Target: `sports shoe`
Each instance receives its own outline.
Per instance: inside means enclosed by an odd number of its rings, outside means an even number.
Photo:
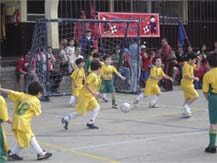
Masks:
[[[64,129],[67,130],[68,130],[68,121],[65,120],[64,117],[61,119],[62,124],[64,125]]]
[[[91,124],[87,123],[87,127],[90,129],[99,129],[99,127],[95,126],[92,122]]]
[[[138,105],[139,101],[137,100],[136,99],[133,103],[134,106],[137,107],[138,107]]]
[[[184,112],[183,114],[182,112],[182,118],[188,118],[192,117],[192,114],[188,112]]]
[[[106,98],[102,98],[102,99],[105,103],[109,102]]]
[[[44,160],[50,158],[52,155],[52,153],[49,153],[47,152],[43,155],[39,155],[38,153],[37,158],[37,160]]]
[[[208,146],[205,150],[205,152],[210,153],[216,153],[216,147],[214,147]]]
[[[19,160],[23,160],[23,157],[18,156],[20,155],[14,154],[10,155],[9,153],[8,158],[8,160],[11,161],[15,160],[13,161],[17,160],[18,162]]]
[[[159,108],[159,105],[157,104],[151,104],[150,102],[149,107],[150,108]]]
[[[117,104],[113,104],[112,107],[114,109],[118,109],[118,105]]]

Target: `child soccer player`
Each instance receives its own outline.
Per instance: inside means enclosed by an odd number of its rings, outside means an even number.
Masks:
[[[69,103],[72,105],[73,105],[77,102],[77,98],[79,95],[79,93],[83,86],[83,83],[85,79],[85,74],[83,66],[84,68],[84,60],[82,58],[78,58],[76,61],[77,68],[74,71],[71,76],[72,82],[72,95]]]
[[[210,123],[210,127],[209,136],[210,142],[208,146],[205,150],[205,152],[212,153],[216,153],[216,149],[215,142],[216,144],[217,125],[217,54],[215,51],[207,56],[207,58],[210,68],[210,70],[204,75],[203,80],[203,86],[202,88],[204,96],[205,96],[208,101],[209,119]]]
[[[107,102],[106,97],[106,93],[112,93],[112,107],[113,109],[117,109],[117,106],[115,98],[115,90],[113,82],[113,74],[115,74],[123,80],[125,80],[125,77],[124,77],[117,71],[115,67],[111,65],[112,61],[110,56],[109,55],[105,55],[104,57],[103,55],[104,65],[102,66],[101,73],[102,73],[101,76],[103,80],[102,79],[102,83],[101,87],[100,92],[104,94],[102,95],[105,102]]]
[[[37,155],[37,160],[42,160],[47,159],[52,156],[52,154],[47,152],[44,152],[41,148],[37,141],[31,128],[31,121],[33,117],[38,116],[41,114],[41,105],[39,99],[41,97],[43,90],[42,86],[37,82],[35,81],[31,83],[30,83],[28,87],[28,94],[23,93],[10,90],[6,89],[0,88],[0,92],[6,93],[11,100],[15,103],[15,108],[13,116],[12,126],[12,130],[14,134],[17,141],[17,142],[16,146],[12,149],[8,156],[10,160],[23,160],[23,158],[19,156],[18,155],[21,149],[28,147],[30,145],[32,146],[34,150]]]
[[[182,113],[182,117],[184,118],[188,118],[192,116],[190,106],[199,96],[198,92],[195,90],[193,82],[194,80],[198,81],[200,79],[194,76],[194,70],[198,70],[200,66],[200,61],[198,57],[198,62],[197,60],[197,56],[193,53],[189,53],[187,57],[187,62],[185,62],[183,67],[182,72],[181,88],[183,91],[185,99],[184,106],[184,112]],[[197,65],[195,64],[196,62],[197,61]]]
[[[7,105],[3,97],[1,96],[0,95],[0,162],[2,161],[6,161],[7,159],[7,154],[10,150],[9,149],[9,145],[8,145],[6,136],[3,126],[1,126],[1,125],[3,122],[7,122],[7,123],[11,124],[12,122],[9,118],[8,114]],[[1,84],[0,82],[0,86],[1,88]]]
[[[87,123],[87,127],[91,129],[97,129],[100,127],[95,126],[94,122],[97,117],[99,113],[100,107],[98,102],[97,99],[100,96],[99,91],[98,93],[101,84],[101,80],[100,76],[101,70],[101,65],[99,61],[92,61],[91,64],[91,69],[92,71],[87,77],[85,84],[81,90],[79,95],[77,104],[76,105],[76,111],[62,118],[62,122],[64,126],[64,129],[68,130],[68,126],[69,120],[74,119],[79,116],[82,115],[87,114],[85,113],[90,112],[89,117],[89,119]]]
[[[158,82],[163,78],[168,79],[172,81],[173,81],[173,79],[165,74],[162,69],[161,67],[162,63],[161,58],[160,56],[157,56],[153,58],[153,66],[150,71],[150,74],[146,82],[146,85],[144,89],[144,93],[142,93],[138,96],[134,102],[135,106],[136,105],[145,97],[148,96],[152,96],[152,99],[150,103],[149,102],[149,107],[152,108],[158,108],[157,102],[161,93],[160,89],[158,85]]]

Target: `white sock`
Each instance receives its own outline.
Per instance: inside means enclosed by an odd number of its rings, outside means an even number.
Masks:
[[[150,103],[151,105],[155,105],[158,101],[160,96],[158,95],[154,95],[152,98],[151,102]]]
[[[39,144],[38,145],[38,140],[37,142],[36,137],[32,137],[30,143],[31,141],[31,145],[34,150],[36,154],[43,155],[46,153],[44,152],[43,151]]]
[[[79,116],[79,113],[75,112],[71,113],[69,115],[64,117],[65,120],[68,121],[74,119]]]
[[[69,104],[74,105],[76,103],[76,99],[78,99],[74,96],[71,96],[69,103]]]
[[[191,113],[191,110],[188,104],[184,104],[184,112],[189,113]]]
[[[90,112],[88,119],[88,123],[91,124],[89,123],[94,123],[97,116],[98,116],[100,108],[95,108],[94,110]]]
[[[140,93],[136,98],[137,101],[142,101],[140,100],[144,99],[144,93]]]
[[[105,100],[107,98],[107,94],[105,93],[103,93],[102,96]]]
[[[16,145],[12,150],[11,149],[10,155],[17,154],[23,149],[17,144]]]

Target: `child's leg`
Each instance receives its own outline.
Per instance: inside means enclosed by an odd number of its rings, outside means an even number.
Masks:
[[[196,98],[185,100],[184,105],[184,111],[187,113],[191,113],[190,105],[195,101],[196,101],[198,97]]]
[[[89,115],[88,120],[87,127],[89,127],[91,129],[98,129],[100,128],[94,125],[95,120],[97,117],[99,113],[100,108],[98,107],[97,107],[91,111]]]
[[[43,151],[38,142],[36,139],[36,137],[32,137],[31,140],[31,142],[30,142],[33,149],[34,149],[35,153],[40,155],[44,155],[47,153]]]
[[[216,141],[217,129],[217,125],[216,124],[212,124],[210,125],[209,138],[210,140],[209,147],[215,147]]]
[[[152,99],[150,103],[150,107],[154,108],[158,107],[157,103],[160,97],[160,94],[152,96]]]
[[[17,144],[16,143],[15,147],[13,147],[9,155],[12,155],[17,154],[23,149]]]
[[[141,101],[143,98],[144,100],[144,96],[145,97],[143,92],[141,93],[137,96],[135,102],[134,100],[134,104],[138,104],[140,100]]]
[[[74,105],[76,103],[76,99],[78,99],[74,96],[71,96],[69,103],[69,104]]]
[[[68,115],[64,117],[64,120],[68,122],[70,120],[74,119],[80,115],[80,114],[76,112],[72,112],[74,113],[71,113]]]
[[[116,95],[114,91],[112,94],[112,108],[117,109],[116,99]]]

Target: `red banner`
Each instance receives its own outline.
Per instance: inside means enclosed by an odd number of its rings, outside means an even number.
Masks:
[[[140,22],[140,27],[139,31],[140,37],[160,37],[160,31],[159,14],[153,13],[127,13],[107,12],[98,12],[98,19],[101,20],[139,20]],[[110,23],[104,22],[106,23],[100,23],[100,32],[102,37],[123,37],[125,36],[125,32],[127,25],[127,23]],[[127,36],[130,37],[136,37],[138,34],[138,28],[137,23],[129,23],[129,26]]]

